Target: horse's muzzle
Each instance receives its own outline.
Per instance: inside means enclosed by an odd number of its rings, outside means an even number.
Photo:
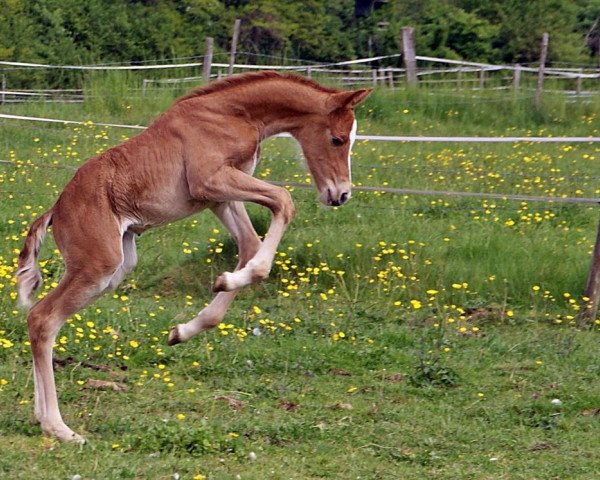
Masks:
[[[340,206],[347,202],[350,197],[350,196],[349,192],[342,192],[339,197],[338,199],[334,199],[333,197],[329,196],[328,201],[328,205],[333,206]]]
[[[350,189],[350,185],[344,183],[338,186],[328,186],[325,191],[321,193],[321,200],[325,205],[332,206],[340,206],[346,203],[350,199],[351,195]]]

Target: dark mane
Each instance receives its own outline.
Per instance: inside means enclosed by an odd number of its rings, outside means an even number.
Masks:
[[[325,87],[307,78],[294,74],[282,74],[272,71],[261,71],[259,72],[252,72],[236,75],[196,88],[189,93],[179,98],[175,103],[179,103],[194,98],[218,92],[239,86],[261,81],[275,79],[280,79],[311,87],[321,92],[330,93],[338,93],[340,90],[333,88]]]

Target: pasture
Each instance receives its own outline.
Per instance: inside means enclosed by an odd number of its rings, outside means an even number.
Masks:
[[[80,126],[2,120],[0,139],[0,306],[0,473],[2,477],[41,478],[265,479],[502,478],[509,479],[596,478],[600,465],[600,366],[598,354],[598,322],[585,331],[575,326],[600,215],[598,206],[430,195],[400,195],[378,191],[356,192],[346,206],[329,209],[318,204],[315,190],[291,187],[298,213],[284,237],[269,281],[241,292],[223,324],[183,345],[166,347],[168,328],[195,315],[211,297],[212,282],[219,273],[235,266],[235,246],[217,220],[207,212],[143,234],[138,241],[140,263],[114,294],[105,296],[74,317],[61,330],[55,348],[57,386],[65,420],[90,441],[86,446],[63,445],[44,438],[32,420],[33,384],[24,313],[16,309],[13,275],[23,236],[32,220],[51,206],[78,164],[136,131],[87,123]],[[353,148],[353,181],[355,185],[451,191],[596,198],[600,191],[600,144],[401,143],[358,141]],[[546,96],[544,108],[535,112],[530,99],[503,92],[377,91],[358,110],[359,134],[517,136],[600,136],[600,103]],[[123,124],[147,124],[171,103],[174,93],[150,89],[143,98],[118,91],[114,77],[94,84],[91,99],[80,105],[34,103],[2,107],[5,113]],[[256,176],[267,180],[311,184],[296,148],[288,138],[265,141]],[[64,267],[48,235],[40,259],[45,281],[43,293],[56,283]],[[268,212],[253,206],[248,209],[260,234],[268,223]]]

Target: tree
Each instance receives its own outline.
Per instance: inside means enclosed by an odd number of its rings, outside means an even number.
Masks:
[[[0,0],[0,59],[55,64],[72,64],[120,62],[130,63],[202,54],[205,36],[214,37],[216,52],[229,50],[232,24],[236,18],[242,18],[241,35],[237,51],[260,55],[272,55],[284,59],[297,58],[318,62],[336,61],[372,55],[387,55],[399,53],[400,31],[403,26],[413,26],[416,31],[416,47],[419,54],[486,62],[525,63],[538,61],[540,40],[544,31],[550,32],[549,62],[590,62],[592,55],[600,55],[600,0],[410,0],[382,2],[366,16],[355,18],[355,0],[308,0],[301,2],[292,0],[87,0]],[[74,72],[12,70],[11,84],[31,85],[37,82],[57,85],[78,84],[81,74]]]

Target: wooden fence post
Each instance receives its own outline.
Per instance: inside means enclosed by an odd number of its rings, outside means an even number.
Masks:
[[[417,86],[416,63],[416,57],[414,43],[414,29],[410,27],[402,27],[402,53],[406,71],[406,81],[409,86]]]
[[[581,327],[588,325],[591,322],[595,320],[598,310],[600,295],[600,225],[599,223],[591,264],[584,295],[588,300],[583,303],[577,319],[577,325]]]
[[[213,37],[207,37],[205,41],[205,50],[203,62],[203,81],[206,83],[210,82],[210,77],[212,65],[213,51]]]
[[[149,80],[147,79],[143,79],[142,86],[142,96],[144,97],[146,94],[147,84],[148,86]]]
[[[313,67],[309,66],[307,68],[306,75],[307,73],[307,78],[312,79],[312,68]]]
[[[462,90],[462,85],[463,69],[462,65],[459,65],[457,72],[457,90]]]
[[[547,54],[549,36],[547,32],[544,32],[541,47],[540,59],[540,63],[538,73],[535,95],[535,103],[536,107],[540,107],[541,103],[543,87],[544,72]]]
[[[485,79],[486,70],[482,68],[479,72],[479,86],[480,90],[482,90],[484,89]]]
[[[513,78],[513,90],[516,91],[520,88],[521,72],[521,65],[517,63],[517,64],[514,65]]]
[[[376,88],[378,79],[377,76],[377,71],[376,69],[372,69],[372,82],[374,88],[375,86]]]
[[[6,82],[6,77],[3,73],[1,80],[1,87],[2,93],[0,97],[0,104],[4,104],[6,100],[6,87],[7,89]]]
[[[230,77],[233,73],[235,61],[236,52],[240,29],[241,20],[236,18],[234,25],[231,46],[229,64],[228,74]]]

